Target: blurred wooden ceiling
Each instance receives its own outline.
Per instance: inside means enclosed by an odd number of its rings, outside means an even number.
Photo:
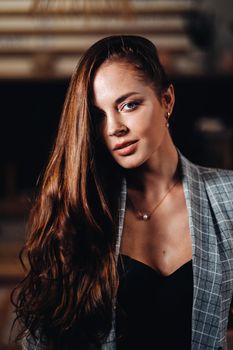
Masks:
[[[186,15],[193,11],[195,6],[193,1],[185,0],[164,0],[160,1],[154,0],[133,0],[123,1],[85,0],[49,0],[0,0],[0,79],[57,79],[69,77],[81,54],[93,43],[102,37],[114,34],[137,34],[145,36],[155,43],[161,54],[161,58],[168,69],[178,74],[195,73],[202,70],[203,53],[198,50],[191,41],[186,32]]]

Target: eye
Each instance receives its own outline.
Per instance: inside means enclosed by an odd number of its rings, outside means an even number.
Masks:
[[[135,110],[140,104],[140,102],[138,101],[134,101],[130,102],[123,104],[123,106],[118,109],[121,111],[126,111],[126,112]]]

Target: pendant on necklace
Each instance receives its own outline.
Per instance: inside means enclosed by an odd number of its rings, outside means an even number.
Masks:
[[[142,214],[141,216],[142,220],[146,221],[149,220],[149,215],[147,214]]]

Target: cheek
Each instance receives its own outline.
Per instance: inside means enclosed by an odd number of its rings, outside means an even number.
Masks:
[[[164,117],[162,112],[157,110],[153,110],[150,115],[146,118],[144,120],[143,126],[141,123],[141,130],[140,132],[141,136],[146,138],[148,143],[152,145],[154,145],[160,142],[163,137],[165,129],[165,123],[166,121]],[[139,126],[138,130],[140,130],[140,123]]]
[[[105,126],[103,125],[99,125],[98,130],[98,136],[102,143],[105,147],[110,148],[110,144],[109,139],[107,136],[107,132]]]
[[[103,122],[104,121],[98,121],[95,125],[95,133],[97,136],[97,138],[103,140],[105,137]]]
[[[135,124],[135,125],[140,133],[142,135],[143,135],[147,136],[155,133],[159,130],[161,130],[161,120],[158,109],[151,108],[150,109],[146,111],[141,115],[140,116]]]

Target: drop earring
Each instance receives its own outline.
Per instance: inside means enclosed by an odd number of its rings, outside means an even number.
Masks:
[[[165,117],[166,119],[166,124],[165,124],[168,129],[169,127],[169,120],[171,113],[169,112],[167,112]]]

